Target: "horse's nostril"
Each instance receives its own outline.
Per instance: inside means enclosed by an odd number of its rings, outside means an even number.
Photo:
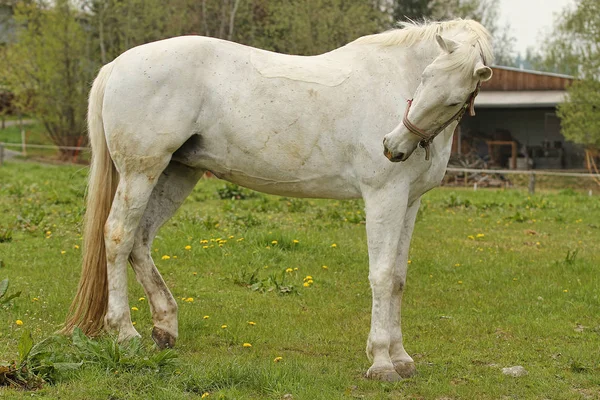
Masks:
[[[396,162],[405,160],[404,159],[405,153],[400,152],[400,153],[395,154],[390,160]]]

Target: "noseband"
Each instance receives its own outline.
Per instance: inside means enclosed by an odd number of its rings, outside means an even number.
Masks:
[[[450,125],[452,122],[456,121],[460,122],[468,107],[471,116],[475,116],[474,103],[476,97],[479,93],[481,82],[478,82],[475,90],[469,97],[457,113],[456,113],[440,127],[432,133],[429,133],[419,128],[409,121],[408,116],[413,100],[414,99],[409,99],[403,120],[403,123],[408,130],[422,139],[419,143],[420,146],[426,150],[426,160],[430,160],[430,145],[437,135]]]

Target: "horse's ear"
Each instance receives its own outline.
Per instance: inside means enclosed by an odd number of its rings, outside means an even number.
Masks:
[[[492,78],[493,73],[492,69],[486,66],[482,63],[480,62],[479,61],[475,67],[474,74],[474,78],[480,81],[487,81]]]
[[[453,53],[460,45],[461,44],[451,39],[445,38],[438,34],[437,35],[436,33],[435,38],[442,50],[449,54]]]

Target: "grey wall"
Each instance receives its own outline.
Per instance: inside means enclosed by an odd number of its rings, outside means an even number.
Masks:
[[[583,148],[565,140],[560,131],[560,122],[553,108],[521,109],[484,109],[478,108],[475,117],[465,116],[461,123],[461,130],[463,134],[490,139],[505,139],[498,131],[507,131],[521,146],[534,147],[538,158],[536,168],[583,168],[585,154]],[[555,160],[550,160],[557,154],[555,142],[560,142],[564,155],[559,163]]]

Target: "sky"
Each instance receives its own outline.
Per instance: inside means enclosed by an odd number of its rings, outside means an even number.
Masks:
[[[565,7],[574,5],[575,0],[499,0],[501,16],[500,19],[501,26],[509,23],[513,33],[517,40],[515,50],[523,55],[528,47],[537,47],[537,43],[541,41],[545,33],[551,31],[554,21],[554,14],[559,14]]]

